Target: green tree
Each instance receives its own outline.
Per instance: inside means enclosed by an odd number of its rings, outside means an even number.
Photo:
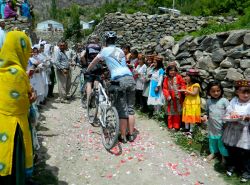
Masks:
[[[50,17],[54,19],[57,19],[57,7],[56,0],[51,0],[51,6],[50,13]]]
[[[79,7],[75,4],[71,6],[70,13],[70,17],[69,22],[64,33],[64,38],[67,39],[71,38],[76,42],[80,40],[82,35],[81,36],[81,32],[82,26],[81,28],[80,20]]]

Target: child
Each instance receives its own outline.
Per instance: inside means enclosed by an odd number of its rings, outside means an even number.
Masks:
[[[183,105],[182,121],[185,123],[185,128],[187,132],[187,134],[191,136],[192,134],[194,125],[201,122],[201,102],[199,94],[200,90],[199,79],[199,73],[197,70],[193,69],[189,69],[186,74],[186,75],[184,79],[186,82],[187,86],[186,90],[184,89],[180,90],[184,92],[185,92],[185,97]]]
[[[157,113],[159,113],[160,110],[162,105],[164,105],[164,97],[162,91],[162,85],[164,73],[163,58],[155,55],[153,65],[152,74],[150,78],[149,94],[147,104],[149,105],[153,105],[156,112]]]
[[[226,119],[230,118],[229,119],[223,134],[222,140],[227,148],[229,153],[227,173],[228,176],[232,176],[236,166],[241,168],[239,169],[243,171],[241,182],[247,182],[250,178],[250,81],[245,80],[236,81],[236,96],[230,101],[230,105],[228,106],[226,115]]]
[[[171,129],[179,130],[180,128],[181,117],[183,100],[182,95],[178,90],[182,89],[186,89],[186,85],[184,80],[181,75],[180,75],[176,72],[178,72],[177,67],[175,62],[170,62],[172,63],[169,63],[166,69],[166,78],[164,79],[163,86],[163,93],[166,99],[167,105],[167,110],[166,110],[168,117],[168,128]]]
[[[224,165],[226,161],[225,159],[228,155],[228,153],[221,139],[223,131],[223,119],[225,115],[227,106],[229,105],[229,101],[225,98],[221,97],[223,96],[223,89],[220,83],[221,82],[213,81],[208,84],[207,91],[207,95],[211,97],[207,100],[206,111],[206,115],[202,118],[204,122],[208,121],[208,130],[209,144],[209,148],[211,153],[208,157],[208,160],[211,160],[215,158],[215,154],[219,151],[222,156],[222,162]]]
[[[147,67],[145,63],[145,57],[141,54],[139,54],[138,57],[138,62],[139,64],[134,71],[133,71],[136,83],[136,106],[142,110],[145,110],[146,105],[146,101],[143,100],[145,100],[142,95],[144,86],[144,78],[146,73]]]

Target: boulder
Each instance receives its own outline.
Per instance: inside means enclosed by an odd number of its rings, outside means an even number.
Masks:
[[[249,68],[245,70],[244,73],[244,78],[248,80],[250,80],[250,68]]]
[[[225,88],[232,87],[233,87],[233,83],[228,81],[221,81],[222,88],[223,86],[224,88],[227,87]]]
[[[225,58],[226,54],[226,52],[221,48],[217,49],[212,52],[212,60],[215,62],[220,62]]]
[[[203,56],[200,58],[198,58],[198,61],[196,67],[199,67],[197,68],[201,69],[208,71],[211,71],[217,68],[217,67],[216,63],[213,62],[210,56]]]
[[[175,42],[174,38],[171,36],[166,36],[162,38],[161,38],[159,43],[160,43],[161,46],[166,46],[167,49],[172,47],[173,45],[174,47]]]
[[[235,64],[234,59],[233,59],[229,57],[228,57],[220,63],[220,67],[225,68],[230,68],[234,67]]]
[[[190,57],[192,55],[188,52],[181,52],[183,53],[179,53],[176,57],[177,60],[180,60],[181,59]]]
[[[228,70],[226,69],[218,68],[214,70],[214,78],[218,80],[225,80],[226,76],[227,76]]]
[[[234,68],[230,68],[230,70],[229,68],[227,72],[226,79],[227,79],[231,81],[235,81],[238,80],[243,79],[243,75],[240,73],[236,71],[238,70]]]
[[[248,45],[249,47],[250,43],[250,33],[246,33],[243,39],[244,44]]]
[[[243,38],[244,36],[247,32],[247,30],[240,30],[236,31],[232,31],[227,39],[226,41],[225,39],[224,46],[233,45],[238,45],[242,43],[243,42]]]
[[[179,52],[179,44],[175,44],[172,48],[172,52],[174,56],[175,55]]]
[[[249,68],[250,68],[250,59],[242,59],[240,62],[240,67],[244,69]]]

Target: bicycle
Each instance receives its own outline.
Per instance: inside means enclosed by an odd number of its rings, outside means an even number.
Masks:
[[[74,66],[79,66],[77,67],[81,68],[80,73],[77,75],[76,76],[71,84],[70,93],[69,91],[70,97],[71,98],[73,98],[79,85],[80,85],[80,95],[82,107],[85,107],[86,105],[86,103],[87,97],[85,88],[86,82],[84,79],[84,74],[86,71],[87,70],[80,65],[81,64],[77,64]]]
[[[118,137],[120,128],[119,123],[119,118],[118,113],[116,109],[112,104],[101,82],[100,84],[99,82],[98,87],[94,87],[92,92],[91,93],[87,103],[87,112],[89,120],[89,122],[93,125],[95,125],[95,123],[99,124],[101,127],[101,136],[102,142],[105,148],[105,149],[109,151],[111,149],[116,145],[118,141]],[[92,112],[93,110],[93,114],[92,116]]]

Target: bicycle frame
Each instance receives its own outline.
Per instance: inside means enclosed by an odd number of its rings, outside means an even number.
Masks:
[[[102,127],[106,128],[106,122],[105,124],[107,108],[111,106],[111,102],[110,102],[108,97],[106,93],[104,88],[103,87],[101,83],[99,83],[98,86],[98,103],[99,101],[98,106],[99,110],[101,110],[101,111],[100,115],[101,114],[99,119],[101,123]],[[104,100],[102,101],[100,101],[101,94],[102,95],[104,96]]]

